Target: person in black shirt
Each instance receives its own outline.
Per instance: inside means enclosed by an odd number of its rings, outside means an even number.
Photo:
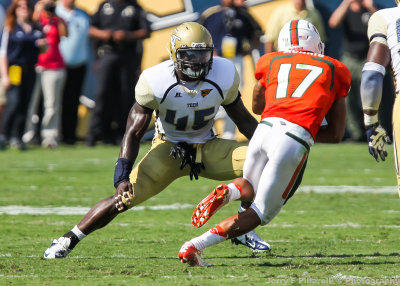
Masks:
[[[146,18],[146,13],[135,1],[129,0],[107,0],[99,6],[98,11],[92,16],[89,34],[93,39],[96,57],[95,66],[97,73],[97,87],[95,100],[96,104],[93,111],[88,134],[86,140],[87,146],[94,146],[98,140],[103,140],[103,142],[118,145],[125,131],[125,124],[129,111],[135,100],[134,87],[137,81],[140,70],[140,62],[141,58],[137,51],[140,49],[141,40],[149,37],[151,31],[150,26]]]
[[[350,70],[352,78],[350,91],[346,101],[347,109],[346,130],[348,134],[345,135],[349,140],[358,142],[366,140],[364,129],[363,114],[361,103],[360,94],[361,76],[363,67],[365,63],[369,47],[369,41],[367,35],[367,27],[369,18],[379,8],[375,7],[372,0],[343,0],[342,2],[332,14],[329,20],[329,27],[334,28],[343,27],[343,53],[341,60]],[[391,120],[389,117],[387,120],[391,126]],[[390,116],[391,111],[384,113]]]

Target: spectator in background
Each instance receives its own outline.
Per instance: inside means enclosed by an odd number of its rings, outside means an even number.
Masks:
[[[249,13],[246,8],[243,0],[221,0],[221,5],[217,5],[210,8],[203,12],[198,21],[201,24],[207,28],[211,34],[214,41],[214,54],[220,56],[231,59],[239,73],[241,79],[240,88],[243,86],[243,56],[250,53],[254,49],[258,49],[259,45],[259,39],[262,33],[261,28],[255,19]],[[224,130],[222,136],[223,139],[235,139],[236,126],[226,113],[224,108],[220,107],[216,119],[223,119],[225,123]]]
[[[61,122],[62,142],[66,144],[75,144],[77,139],[76,132],[78,117],[79,96],[80,97],[85,76],[87,64],[89,60],[89,39],[88,35],[89,27],[89,17],[87,13],[75,6],[75,0],[60,0],[56,8],[56,14],[66,22],[68,29],[68,37],[61,37],[60,48],[66,67],[66,80],[63,92],[62,101],[62,115]]]
[[[4,23],[5,19],[5,12],[3,7],[0,3],[0,28],[3,28]]]
[[[7,11],[5,27],[2,34],[2,38],[0,50],[0,68],[2,85],[6,90],[7,101],[0,136],[0,149],[4,149],[8,143],[12,146],[24,151],[26,147],[22,140],[26,119],[27,110],[32,91],[34,86],[36,74],[35,71],[35,65],[37,61],[39,50],[36,44],[42,36],[42,32],[34,27],[32,19],[32,8],[27,0],[14,0]]]
[[[94,41],[96,54],[95,67],[97,74],[97,87],[95,101],[96,103],[91,117],[89,131],[86,140],[87,146],[94,146],[98,140],[102,139],[104,143],[110,143],[114,145],[119,145],[125,131],[126,120],[131,106],[135,101],[134,87],[137,81],[141,58],[138,54],[138,51],[141,47],[141,41],[149,36],[151,31],[150,26],[146,18],[146,13],[135,1],[129,0],[107,0],[100,5],[97,11],[92,17],[89,32]]]
[[[1,83],[1,72],[0,74],[0,133],[1,131],[2,119],[4,111],[6,100],[5,90],[2,84]],[[5,12],[3,7],[0,3],[0,31],[4,30],[3,29],[4,22],[5,18]],[[1,31],[0,33],[0,38],[1,36]]]
[[[347,134],[348,140],[359,142],[365,141],[363,117],[360,95],[360,89],[362,69],[365,63],[369,47],[369,41],[367,35],[367,27],[369,18],[377,9],[373,4],[373,0],[343,0],[337,8],[332,14],[329,20],[329,27],[334,28],[343,27],[343,53],[341,60],[349,69],[352,75],[351,88],[348,96],[346,100],[347,110],[348,111],[346,123]]]
[[[278,39],[279,33],[281,29],[288,21],[296,19],[301,19],[306,20],[310,22],[316,27],[319,32],[322,42],[326,42],[326,38],[325,29],[323,22],[322,17],[318,11],[313,7],[312,1],[302,0],[291,0],[291,2],[286,3],[276,8],[272,13],[265,29],[264,44],[265,53],[268,53],[277,51],[278,43]]]
[[[34,124],[42,93],[43,91],[43,114],[40,131],[41,145],[46,148],[52,149],[57,147],[59,143],[59,135],[61,114],[60,109],[63,89],[65,81],[65,65],[59,48],[60,38],[67,36],[67,27],[64,21],[55,14],[55,2],[51,0],[40,0],[36,3],[33,19],[39,23],[45,36],[41,41],[42,49],[39,55],[36,69],[37,73],[37,78],[35,88],[29,109],[26,134],[24,136],[24,141],[27,142],[34,138]]]

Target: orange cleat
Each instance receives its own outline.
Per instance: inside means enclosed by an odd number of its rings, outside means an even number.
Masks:
[[[229,187],[225,184],[221,184],[215,188],[209,195],[200,202],[194,210],[192,217],[192,223],[195,227],[199,228],[205,224],[220,208],[228,203],[229,191]]]
[[[202,260],[201,255],[201,251],[197,250],[191,241],[186,241],[182,246],[179,252],[178,256],[181,262],[183,263],[187,263],[191,266],[201,266],[205,267],[210,266],[212,265]]]

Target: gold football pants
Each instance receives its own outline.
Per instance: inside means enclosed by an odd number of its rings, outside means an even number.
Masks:
[[[392,120],[393,124],[393,137],[394,155],[396,170],[398,186],[399,197],[400,195],[400,177],[399,173],[400,159],[400,110],[400,99],[399,92],[396,92],[395,102],[394,103]]]
[[[176,179],[183,176],[187,176],[189,181],[189,174],[190,168],[187,164],[182,171],[180,170],[181,158],[174,159],[169,156],[171,147],[175,144],[158,138],[153,141],[151,148],[138,164],[135,166],[130,175],[130,180],[133,186],[134,197],[130,206],[135,206],[158,194]],[[201,170],[200,177],[212,179],[219,181],[224,180],[231,180],[243,175],[243,166],[245,159],[247,148],[247,142],[239,142],[215,138],[201,145],[197,152],[201,152],[201,160],[205,166],[205,170]]]

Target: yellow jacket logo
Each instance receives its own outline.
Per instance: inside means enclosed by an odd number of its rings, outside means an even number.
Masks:
[[[203,98],[204,97],[208,95],[212,90],[213,89],[204,89],[206,90],[201,90],[201,94]]]

